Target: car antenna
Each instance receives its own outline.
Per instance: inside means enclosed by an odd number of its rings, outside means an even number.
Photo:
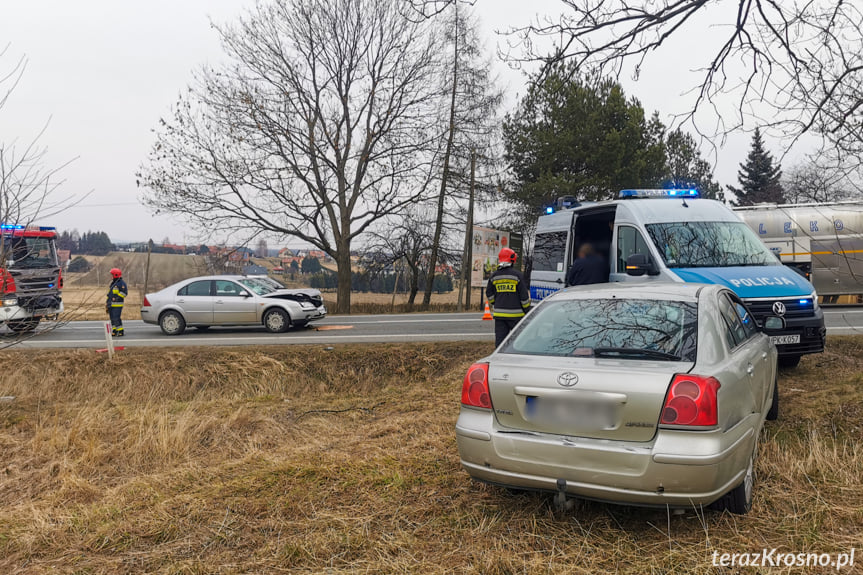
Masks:
[[[683,204],[682,204],[684,208],[688,208],[689,206],[686,201],[685,197],[683,197],[682,200]]]

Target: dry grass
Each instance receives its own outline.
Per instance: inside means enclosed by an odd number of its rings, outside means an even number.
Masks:
[[[709,565],[713,551],[742,552],[777,546],[786,550],[829,552],[863,547],[863,398],[863,340],[833,337],[827,355],[805,359],[800,370],[782,377],[784,415],[766,428],[753,513],[744,517],[710,513],[667,517],[665,512],[590,503],[573,512],[555,513],[545,495],[510,495],[503,490],[471,483],[459,467],[453,431],[461,376],[469,362],[490,350],[486,344],[344,346],[328,351],[316,347],[234,350],[132,351],[110,363],[90,352],[17,352],[0,355],[0,395],[17,395],[15,402],[0,405],[0,573],[476,573],[727,573]],[[803,573],[778,567],[769,573]]]

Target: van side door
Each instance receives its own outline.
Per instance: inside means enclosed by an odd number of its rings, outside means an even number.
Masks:
[[[530,281],[530,292],[531,300],[535,303],[564,288],[568,262],[571,229],[537,230],[533,253],[533,260]]]
[[[617,224],[612,256],[610,282],[616,282],[649,281],[654,279],[658,276],[643,275],[639,277],[629,276],[626,272],[625,266],[627,258],[635,254],[645,254],[656,264],[656,259],[640,229],[631,224]]]

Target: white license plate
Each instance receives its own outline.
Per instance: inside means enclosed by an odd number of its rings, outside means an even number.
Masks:
[[[527,396],[526,401],[526,416],[528,420],[545,425],[556,427],[563,430],[570,429],[588,430],[592,431],[614,429],[618,417],[617,406],[613,404],[593,402],[557,400]]]
[[[801,336],[798,334],[794,335],[774,336],[770,337],[772,344],[776,345],[799,344],[801,340]]]

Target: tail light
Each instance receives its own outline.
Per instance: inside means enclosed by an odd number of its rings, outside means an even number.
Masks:
[[[149,301],[145,295],[143,302],[142,307],[151,307],[151,305]]]
[[[482,363],[472,365],[465,376],[463,383],[461,403],[468,406],[489,409],[492,407],[490,397],[488,382],[488,364]]]
[[[16,293],[17,289],[15,281],[13,276],[5,270],[0,270],[0,288],[2,288],[2,294],[12,294]]]
[[[684,374],[677,374],[671,384],[663,407],[660,424],[693,427],[715,427],[718,423],[717,392],[721,385],[715,378]]]

